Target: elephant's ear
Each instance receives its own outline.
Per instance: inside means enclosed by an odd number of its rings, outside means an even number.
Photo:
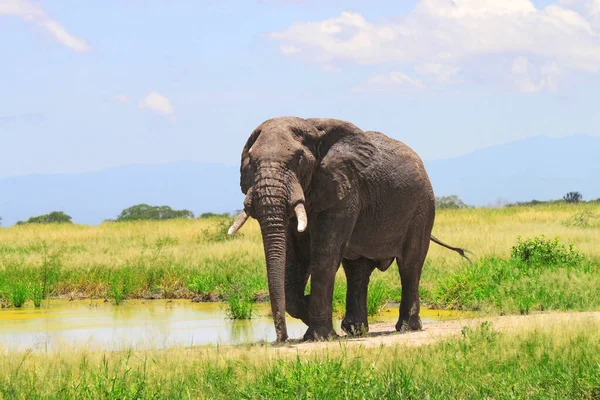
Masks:
[[[319,130],[319,140],[317,148],[317,165],[311,185],[311,201],[312,207],[317,212],[330,208],[341,201],[356,190],[359,178],[365,175],[376,151],[375,147],[364,132],[353,124],[344,121],[332,119],[307,119]]]
[[[261,132],[259,128],[253,131],[246,143],[243,149],[241,158],[240,175],[240,184],[242,192],[246,194],[252,185],[254,181],[254,173],[255,175],[254,167],[250,161],[250,149],[254,144]]]

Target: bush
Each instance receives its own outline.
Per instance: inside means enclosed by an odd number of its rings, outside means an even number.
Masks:
[[[572,216],[567,220],[563,222],[563,225],[567,227],[573,227],[588,228],[592,226],[594,221],[600,217],[589,210],[586,210],[581,212],[577,213]]]
[[[578,203],[580,200],[581,202],[582,197],[581,193],[577,192],[570,192],[563,196],[563,200],[568,203]]]
[[[194,214],[188,210],[174,210],[168,206],[152,206],[145,204],[138,204],[123,210],[116,220],[120,222],[123,221],[150,220],[188,219],[194,219]]]
[[[225,241],[239,239],[244,235],[238,232],[236,235],[229,235],[228,231],[231,226],[235,221],[235,218],[231,218],[227,217],[219,220],[214,224],[202,230],[199,235],[198,242],[212,243],[225,242]]]
[[[549,267],[554,266],[576,266],[585,260],[585,256],[581,254],[570,243],[568,248],[563,244],[560,243],[558,237],[551,241],[542,236],[522,241],[519,236],[516,245],[512,247],[511,254],[511,258],[522,261],[531,265],[541,265]]]
[[[61,211],[53,211],[51,213],[29,218],[26,222],[21,221],[17,221],[17,225],[27,224],[30,223],[46,224],[59,223],[72,224],[72,217],[68,215]]]
[[[468,208],[468,205],[461,200],[457,195],[452,195],[448,196],[436,197],[435,204],[436,202],[436,209],[457,209]]]

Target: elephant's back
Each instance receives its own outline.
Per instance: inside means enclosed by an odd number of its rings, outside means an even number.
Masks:
[[[361,184],[361,212],[348,245],[347,254],[358,255],[375,260],[380,260],[401,255],[409,229],[419,227],[429,235],[435,214],[435,201],[431,184],[421,159],[410,147],[379,132],[368,131],[364,133],[375,151]]]
[[[380,156],[374,160],[375,165],[372,166],[386,177],[390,180],[393,185],[395,182],[402,185],[416,185],[427,192],[432,191],[429,177],[425,169],[423,161],[420,157],[411,147],[400,141],[389,137],[381,132],[373,131],[367,131],[365,134]]]

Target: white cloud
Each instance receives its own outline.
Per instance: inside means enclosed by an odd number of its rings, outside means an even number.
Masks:
[[[301,51],[298,47],[291,45],[281,45],[280,48],[280,53],[286,55],[291,55],[299,53]]]
[[[525,93],[531,93],[540,91],[544,89],[552,90],[556,89],[557,85],[556,81],[557,77],[561,70],[555,62],[538,68],[534,65],[525,57],[519,57],[513,60],[511,71],[513,75],[512,78],[513,83],[518,91]]]
[[[126,104],[131,102],[131,100],[129,96],[125,94],[118,94],[113,97],[113,98],[116,102]]]
[[[461,71],[459,67],[430,62],[426,63],[415,65],[415,72],[420,75],[434,77],[438,81],[443,83],[447,83],[453,81],[456,75]]]
[[[405,92],[411,90],[425,88],[422,82],[398,71],[388,73],[375,75],[369,78],[361,85],[353,89],[353,91],[358,92],[376,91],[377,92]]]
[[[171,119],[173,115],[174,111],[168,99],[164,96],[156,92],[150,92],[140,103],[140,108],[149,110],[156,113],[164,116]]]
[[[329,64],[325,64],[324,66],[323,64],[323,71],[328,72],[336,72],[340,70],[340,68],[334,65]]]
[[[600,18],[594,19],[593,14],[597,10],[600,16],[600,0],[559,0],[544,8],[536,8],[530,0],[419,0],[414,9],[404,16],[385,22],[371,22],[358,13],[344,12],[338,17],[316,22],[296,22],[283,31],[270,33],[269,37],[283,45],[300,49],[299,55],[321,65],[342,65],[346,62],[368,65],[391,65],[403,70],[412,69],[423,78],[423,85],[450,83],[460,71],[462,80],[468,80],[468,72],[477,70],[478,80],[487,77],[489,83],[496,83],[499,63],[507,78],[512,76],[511,68],[515,57],[525,56],[533,69],[540,73],[540,79],[534,86],[538,87],[543,80],[543,89],[556,89],[556,73],[547,71],[560,69],[562,78],[570,74],[600,72]]]
[[[40,27],[44,29],[59,42],[65,46],[77,52],[85,52],[90,50],[90,46],[81,38],[76,37],[72,35],[63,27],[57,22],[49,17],[45,11],[38,5],[26,0],[0,0],[0,16],[15,16]]]

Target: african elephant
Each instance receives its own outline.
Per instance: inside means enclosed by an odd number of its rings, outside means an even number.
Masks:
[[[463,250],[446,245],[431,236],[435,212],[435,199],[430,181],[419,156],[406,145],[378,132],[365,132],[349,122],[332,119],[303,119],[295,117],[280,117],[265,121],[252,132],[242,152],[241,161],[241,190],[245,194],[244,209],[230,229],[230,234],[235,234],[250,216],[258,220],[262,235],[266,259],[270,301],[278,341],[288,340],[285,312],[309,325],[304,340],[318,340],[336,335],[332,325],[332,299],[335,275],[341,263],[347,278],[347,310],[341,326],[349,335],[368,329],[366,302],[370,275],[375,268],[385,271],[396,259],[401,279],[402,293],[397,330],[417,330],[422,328],[418,289],[421,272],[431,239],[464,255]],[[303,294],[310,274],[311,294]]]

